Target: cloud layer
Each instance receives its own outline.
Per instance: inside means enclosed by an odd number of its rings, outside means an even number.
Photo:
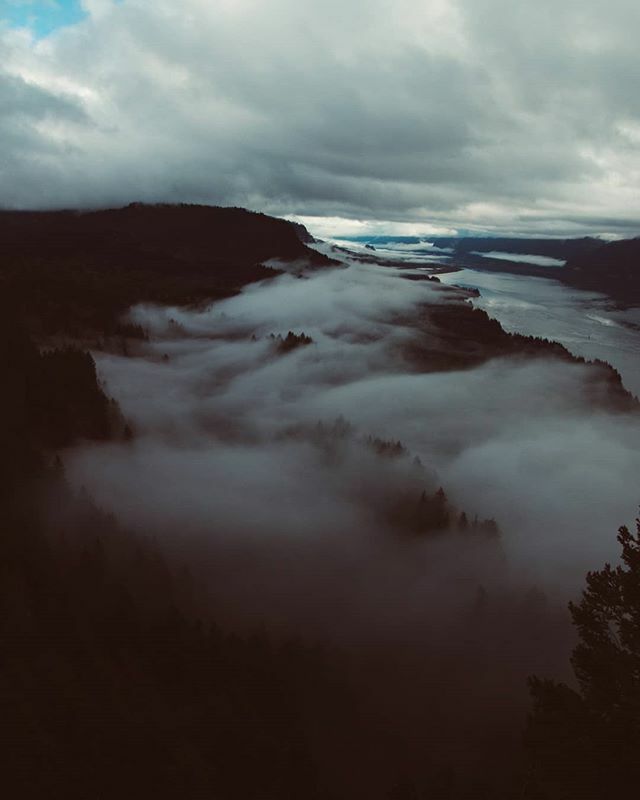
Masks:
[[[441,227],[488,227],[555,232],[637,232],[640,166],[640,105],[635,85],[638,63],[635,33],[640,22],[640,9],[634,0],[538,2],[419,0],[329,2],[233,0],[185,0],[179,4],[166,0],[92,0],[84,4],[89,17],[38,42],[26,30],[0,29],[3,63],[0,83],[2,174],[0,202],[8,206],[104,205],[139,199],[200,201],[243,205],[275,213],[400,222]]]

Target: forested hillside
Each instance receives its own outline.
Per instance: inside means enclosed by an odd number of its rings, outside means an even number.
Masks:
[[[263,263],[271,259],[286,261],[301,259],[321,265],[330,261],[306,247],[301,238],[309,237],[301,226],[242,209],[202,206],[133,204],[125,208],[99,211],[0,212],[0,291],[23,315],[32,330],[39,335],[64,334],[81,338],[93,334],[136,334],[119,320],[128,307],[139,302],[190,304],[229,296],[248,283],[271,277],[278,273]]]

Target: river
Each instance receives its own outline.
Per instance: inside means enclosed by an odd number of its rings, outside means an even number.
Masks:
[[[472,302],[497,319],[507,331],[556,340],[566,346],[572,353],[590,359],[601,359],[611,364],[621,373],[625,386],[640,397],[640,309],[618,310],[604,295],[568,288],[556,280],[464,269],[460,271],[441,275],[440,280],[444,283],[478,289],[482,295]]]
[[[603,294],[570,288],[556,280],[465,268],[458,271],[438,275],[443,283],[477,289],[482,295],[472,302],[499,321],[505,330],[558,341],[574,354],[590,360],[598,359],[608,362],[621,373],[625,387],[640,397],[640,308],[620,310]],[[451,257],[443,251],[437,252],[426,243],[418,242],[412,245],[391,243],[383,247],[376,246],[376,256],[401,260],[410,268],[419,263],[452,263]],[[352,242],[337,242],[362,256],[366,251],[364,245]],[[549,266],[550,273],[559,270],[560,266]],[[529,262],[534,263],[537,257],[527,256]],[[512,260],[524,260],[519,256],[511,256]]]

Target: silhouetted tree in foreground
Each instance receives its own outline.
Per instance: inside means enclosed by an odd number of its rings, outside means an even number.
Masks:
[[[580,688],[577,692],[564,684],[536,678],[530,680],[534,704],[526,735],[526,743],[532,755],[531,773],[525,795],[536,800],[615,798],[636,796],[640,788],[640,520],[636,520],[637,531],[635,536],[625,527],[620,528],[618,538],[622,548],[622,564],[614,568],[608,564],[601,570],[587,574],[587,585],[580,602],[570,604],[570,612],[580,640],[570,659]]]

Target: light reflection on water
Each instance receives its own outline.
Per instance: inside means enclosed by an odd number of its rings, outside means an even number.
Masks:
[[[438,279],[449,285],[458,285],[479,290],[482,295],[471,302],[501,323],[505,330],[558,341],[573,353],[589,360],[598,359],[608,362],[619,371],[627,388],[640,398],[640,308],[618,310],[605,295],[571,288],[554,279],[494,272],[488,272],[465,268],[455,272],[440,274]],[[422,245],[395,246],[390,243],[379,247],[370,255],[406,263],[408,271],[431,272],[431,266],[418,267],[418,263],[447,265],[452,260],[445,254],[416,252]],[[364,245],[351,242],[340,242],[343,246],[358,253],[360,257],[368,252]],[[562,268],[554,267],[550,273]]]
[[[604,295],[570,288],[550,279],[485,272],[464,269],[458,272],[441,275],[440,279],[444,283],[478,289],[482,296],[473,300],[474,305],[485,310],[499,321],[507,331],[546,338],[559,341],[575,354],[590,359],[603,359],[619,370],[628,389],[640,396],[640,309],[617,310]]]

